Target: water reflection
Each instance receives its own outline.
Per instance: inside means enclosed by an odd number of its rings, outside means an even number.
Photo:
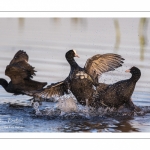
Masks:
[[[150,80],[149,76],[150,60],[149,50],[150,50],[149,40],[150,36],[146,33],[149,33],[150,25],[147,18],[120,19],[120,18],[114,20],[111,18],[42,18],[17,18],[9,19],[1,18],[0,21],[0,72],[1,78],[10,79],[5,74],[5,69],[15,52],[21,49],[25,50],[29,56],[29,62],[37,71],[37,76],[34,76],[35,80],[50,82],[54,83],[65,79],[70,69],[68,64],[65,59],[64,55],[66,51],[73,48],[77,50],[81,58],[76,61],[83,67],[87,59],[96,54],[111,53],[115,50],[126,59],[124,65],[118,69],[103,76],[100,81],[107,81],[112,83],[129,77],[130,75],[125,74],[124,71],[134,65],[138,66],[142,70],[142,75],[136,86],[134,94],[132,98],[137,105],[143,106],[149,106],[150,94]],[[7,108],[5,112],[3,107],[1,105],[1,113],[17,116],[18,115],[25,118],[24,120],[32,119],[30,121],[26,121],[25,124],[27,123],[29,128],[25,128],[24,131],[28,131],[32,132],[39,131],[45,132],[45,129],[49,127],[53,128],[52,123],[55,121],[54,128],[58,129],[58,124],[63,128],[59,128],[59,131],[68,132],[138,132],[141,127],[137,128],[132,123],[130,119],[117,121],[101,119],[95,120],[85,120],[81,119],[77,121],[70,119],[66,125],[66,120],[47,120],[43,124],[43,118],[38,122],[34,119],[31,118],[29,112],[20,112],[16,111],[10,112],[11,108]],[[0,95],[1,99],[1,103],[16,103],[15,99],[19,100],[17,102],[23,105],[27,98],[15,97],[1,90]],[[149,131],[149,127],[144,128],[144,132]],[[148,121],[150,117],[148,116],[144,123]],[[139,40],[138,35],[138,24],[139,26]],[[143,121],[142,116],[139,122]],[[144,50],[147,45],[147,51]],[[23,31],[20,35],[19,31]],[[38,124],[42,124],[43,128]],[[35,128],[39,126],[37,131]],[[115,32],[113,31],[115,26]],[[139,46],[139,42],[140,40],[140,48]],[[139,60],[145,60],[142,62]],[[49,133],[52,130],[48,130]]]
[[[115,33],[116,37],[115,46],[114,45],[115,49],[116,50],[120,49],[119,48],[121,36],[119,23],[118,19],[114,19]]]
[[[105,127],[105,125],[103,125],[100,123],[96,123],[88,121],[73,121],[67,124],[62,128],[58,129],[62,132],[91,132],[96,130],[96,132],[102,132],[102,131]]]
[[[71,22],[74,24],[78,24],[82,19],[78,18],[71,18]]]
[[[24,27],[25,22],[25,18],[18,18],[19,26],[19,30],[22,31]]]
[[[144,55],[145,47],[147,43],[146,32],[147,34],[147,28],[148,20],[145,18],[141,18],[139,22],[139,36],[140,50],[140,59],[143,60],[144,60]]]
[[[115,120],[111,118],[112,119],[104,120],[106,119],[101,119],[98,121],[94,121],[90,120],[86,121],[78,121],[76,120],[66,124],[63,128],[59,128],[60,131],[63,132],[139,132],[139,129],[133,126],[131,122],[130,124],[130,119],[124,120]]]
[[[61,24],[61,19],[59,18],[50,18],[50,23],[54,23],[57,27],[58,26]]]
[[[81,25],[85,27],[86,27],[87,24],[86,19],[82,18],[71,18],[71,22],[73,26]]]
[[[123,120],[123,121],[116,124],[115,123],[116,127],[114,127],[114,129],[122,132],[139,132],[139,129],[134,127],[130,122],[130,120]]]

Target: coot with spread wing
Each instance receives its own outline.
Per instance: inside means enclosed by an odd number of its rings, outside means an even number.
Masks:
[[[14,95],[24,94],[32,96],[35,92],[35,91],[39,91],[43,89],[43,87],[47,85],[47,82],[40,82],[32,80],[33,76],[34,76],[36,71],[34,69],[28,62],[29,57],[28,56],[26,52],[22,50],[19,50],[15,55],[13,59],[11,60],[10,64],[6,67],[5,74],[6,75],[12,80],[8,83],[5,79],[1,78],[0,79],[0,85],[2,85],[5,90],[10,93],[14,93]]]
[[[99,86],[98,79],[99,77],[102,73],[114,70],[122,65],[124,59],[119,55],[110,53],[106,54],[98,54],[88,59],[84,67],[85,68],[80,67],[76,62],[73,57],[79,57],[75,50],[70,50],[65,54],[66,59],[70,65],[71,69],[70,70],[69,76],[63,81],[50,86],[46,88],[41,92],[36,93],[34,97],[42,99],[47,99],[51,97],[53,95],[63,95],[67,92],[68,88],[73,94],[76,98],[79,103],[83,105],[86,105],[91,106],[95,98],[94,96],[96,92],[97,94],[96,88],[98,84]]]

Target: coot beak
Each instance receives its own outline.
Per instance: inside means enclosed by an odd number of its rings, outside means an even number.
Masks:
[[[126,70],[125,72],[129,72],[130,74],[130,70]]]
[[[74,57],[76,57],[80,58],[75,49],[74,51],[73,49],[74,53]]]
[[[75,58],[76,57],[80,58],[78,54],[75,54]]]

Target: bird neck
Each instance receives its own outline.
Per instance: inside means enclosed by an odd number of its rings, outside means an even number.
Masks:
[[[131,78],[130,78],[133,82],[137,82],[139,79],[141,75],[142,74],[132,74]]]
[[[66,58],[71,67],[71,68],[75,68],[79,67],[75,60],[73,59],[75,58]]]
[[[8,83],[5,79],[0,78],[0,86],[1,84],[3,88],[7,91]]]

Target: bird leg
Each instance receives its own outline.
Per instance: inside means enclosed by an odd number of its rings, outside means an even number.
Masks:
[[[36,101],[34,97],[28,100],[31,102],[31,106],[33,106],[34,102],[37,102],[37,99]],[[42,105],[42,102],[40,101],[38,101],[39,105]]]
[[[30,103],[31,101],[31,106],[33,106],[34,100],[34,98],[29,99]]]
[[[127,104],[127,105],[130,109],[135,111],[136,112],[142,111],[141,110],[141,109],[133,103],[131,97],[129,101]]]
[[[89,104],[89,100],[87,98],[86,100],[86,107],[85,105],[86,108],[85,109],[86,117],[89,117],[89,106],[88,108]]]

